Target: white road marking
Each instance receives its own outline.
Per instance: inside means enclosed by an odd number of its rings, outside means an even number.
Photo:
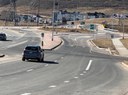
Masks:
[[[61,57],[62,60],[64,57]]]
[[[83,71],[83,73],[86,73],[86,71]]]
[[[82,76],[85,74],[80,74]]]
[[[72,47],[75,45],[70,45]]]
[[[19,94],[22,95],[31,95],[31,93],[25,93],[23,94]]]
[[[53,85],[49,86],[49,88],[53,88],[58,87],[56,85]]]
[[[58,62],[56,59],[54,62]]]
[[[0,64],[2,64],[10,62],[15,62],[21,60],[20,58],[22,57],[17,56],[11,57],[6,55],[5,57],[0,59]]]
[[[86,69],[84,70],[88,71],[90,69],[92,62],[92,60],[90,60]]]
[[[8,48],[14,47],[25,43],[29,41],[27,40],[22,42],[14,44],[13,44],[7,47]]]
[[[47,67],[49,65],[47,64],[44,66]]]
[[[78,79],[80,77],[75,77],[73,78]]]
[[[29,72],[33,71],[33,69],[29,69],[29,70],[26,71]]]
[[[71,81],[64,81],[64,83],[69,83]]]

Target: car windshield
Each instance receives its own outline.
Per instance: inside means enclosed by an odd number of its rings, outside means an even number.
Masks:
[[[0,34],[0,36],[5,36],[5,34]]]
[[[39,49],[36,47],[26,47],[25,49],[27,50],[36,51]]]

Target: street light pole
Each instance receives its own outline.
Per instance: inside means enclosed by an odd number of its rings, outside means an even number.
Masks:
[[[122,23],[123,27],[123,40],[124,38],[124,23]]]
[[[54,26],[55,22],[54,24],[55,20],[55,10],[56,2],[57,1],[53,0],[53,6],[52,19],[52,25],[53,29],[52,34],[52,42],[54,39],[54,34],[55,28]]]
[[[37,13],[37,26],[39,26],[39,21],[40,9],[40,0],[38,0]]]

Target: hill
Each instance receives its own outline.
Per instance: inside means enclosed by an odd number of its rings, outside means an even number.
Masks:
[[[81,7],[128,7],[127,4],[128,6],[128,0],[56,0],[59,4],[60,9],[61,8],[65,8],[70,7],[70,8],[78,6]],[[35,7],[37,6],[39,1],[40,1],[40,4],[42,8],[47,8],[45,9],[50,8],[52,8],[53,2],[55,0],[11,0],[12,1],[16,1],[17,5],[20,6],[24,5],[29,6],[27,5]],[[9,4],[10,0],[4,0],[0,0],[0,4],[1,6]]]
[[[108,13],[110,11],[115,12],[114,10],[118,11],[121,9],[126,9],[127,11],[128,7],[128,0],[56,0],[54,1],[57,1],[59,5],[58,8],[60,9],[58,10],[65,9],[65,8],[69,10],[75,11],[77,7],[78,12],[79,11],[91,11],[89,10],[93,11],[97,10],[104,11]],[[40,5],[40,12],[43,14],[49,14],[47,15],[51,14],[53,6],[53,2],[54,0],[11,0],[12,1],[16,1],[16,3],[18,11],[19,12],[27,13],[28,11],[32,13],[36,13],[37,11],[37,6]],[[0,0],[0,6],[2,6],[1,10],[2,9],[6,8],[8,11],[7,7],[8,8],[7,6],[9,6],[10,0],[4,0]],[[122,11],[122,10],[120,11],[121,13]],[[118,7],[118,10],[117,9]]]

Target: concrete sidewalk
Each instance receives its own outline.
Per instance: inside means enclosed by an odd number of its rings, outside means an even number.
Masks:
[[[52,33],[50,32],[46,33],[44,33],[44,37],[42,38],[43,42],[43,49],[47,50],[51,50],[59,46],[60,44],[61,46],[62,40],[61,38],[57,36],[53,36],[53,42],[52,39]]]
[[[120,38],[116,38],[112,39],[112,41],[117,51],[118,51],[120,55],[124,57],[128,57],[128,49],[126,49],[120,40]]]

